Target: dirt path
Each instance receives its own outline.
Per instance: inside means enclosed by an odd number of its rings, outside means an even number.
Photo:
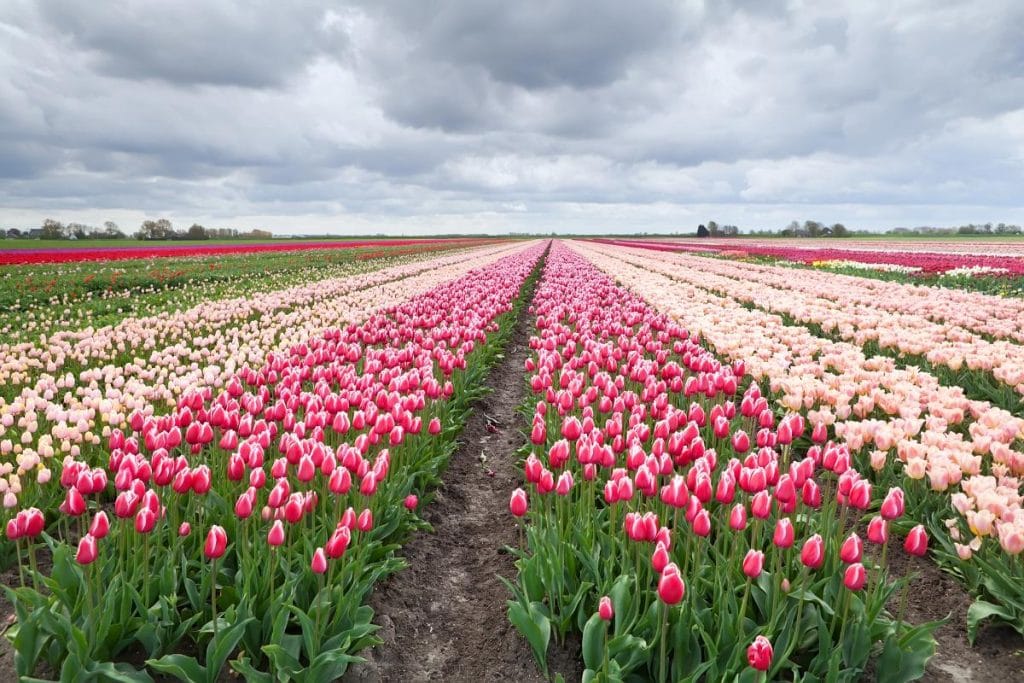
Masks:
[[[896,548],[889,560],[890,571],[895,577],[914,573],[908,600],[906,618],[909,622],[917,624],[950,616],[950,620],[936,632],[937,647],[935,656],[929,662],[922,680],[946,683],[1017,683],[1024,682],[1024,641],[1009,627],[991,623],[980,628],[973,648],[968,642],[966,632],[966,614],[972,601],[969,595],[954,578],[941,571],[932,559],[913,557]],[[894,597],[890,609],[896,612],[898,600]]]
[[[523,479],[516,459],[526,425],[517,411],[527,392],[523,368],[532,321],[525,307],[502,360],[492,370],[486,383],[493,391],[475,406],[436,498],[422,514],[434,526],[435,534],[417,533],[401,551],[411,565],[377,590],[371,599],[385,643],[372,652],[368,663],[353,667],[343,680],[355,683],[382,681],[543,681],[527,643],[508,622],[506,602],[510,594],[496,576],[515,577],[513,558],[502,549],[517,543],[518,536],[507,506],[510,493]],[[581,678],[578,653],[561,650],[553,645],[549,654],[552,673],[559,672],[569,681]]]

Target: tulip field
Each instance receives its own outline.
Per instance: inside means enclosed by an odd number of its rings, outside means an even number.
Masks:
[[[0,547],[7,649],[0,652],[0,679],[32,681],[350,681],[395,680],[798,681],[1024,680],[1024,296],[1024,251],[1009,243],[998,253],[971,253],[951,242],[900,255],[859,244],[824,255],[768,242],[733,250],[728,243],[646,239],[430,240],[216,252],[8,257],[0,274],[0,491],[5,539]],[[451,516],[475,496],[489,502],[453,534]],[[448,605],[473,605],[473,621],[451,618]],[[473,553],[437,552],[440,541],[473,547]],[[506,402],[507,419],[485,405],[492,393]],[[416,608],[414,623],[392,615]]]

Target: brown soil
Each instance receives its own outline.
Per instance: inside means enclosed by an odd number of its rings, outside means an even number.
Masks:
[[[966,614],[973,599],[953,577],[941,571],[932,559],[908,555],[899,548],[892,548],[889,567],[893,576],[916,575],[910,585],[906,615],[907,621],[917,624],[949,617],[949,621],[936,631],[937,644],[936,653],[927,666],[923,681],[947,683],[1017,683],[1024,682],[1024,640],[1009,627],[991,623],[980,627],[973,648],[968,642],[966,632]],[[898,609],[898,597],[894,596],[890,609],[895,614]]]
[[[384,644],[367,654],[368,662],[352,667],[344,680],[354,683],[385,681],[543,681],[528,644],[508,621],[506,602],[510,593],[497,577],[515,578],[514,558],[504,550],[518,543],[518,532],[507,506],[511,491],[522,483],[517,454],[527,425],[517,410],[527,391],[522,367],[528,352],[530,321],[525,309],[503,358],[487,378],[492,392],[477,404],[460,438],[461,445],[452,458],[437,497],[423,513],[435,532],[416,534],[402,550],[411,565],[378,588],[370,602],[376,611]],[[571,643],[566,649],[552,645],[548,653],[552,674],[560,673],[568,680],[580,680],[579,646]]]

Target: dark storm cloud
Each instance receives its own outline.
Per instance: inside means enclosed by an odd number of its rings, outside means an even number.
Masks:
[[[156,79],[178,84],[208,84],[259,88],[284,84],[312,58],[322,52],[342,54],[346,43],[344,35],[325,25],[326,11],[323,3],[250,0],[193,3],[176,0],[114,0],[88,4],[73,0],[49,0],[38,4],[47,29],[68,40],[88,58],[93,59],[98,72],[130,79]]]
[[[785,0],[713,2],[579,0],[572,2],[313,1],[283,2],[229,0],[83,3],[66,0],[6,0],[0,7],[0,218],[31,225],[52,212],[76,212],[64,218],[96,220],[111,214],[130,222],[155,213],[291,229],[484,230],[563,226],[567,229],[675,228],[712,217],[742,225],[775,227],[808,215],[858,226],[973,220],[1024,221],[1018,189],[1024,181],[1024,44],[1018,38],[1024,6],[1014,0],[794,3]]]

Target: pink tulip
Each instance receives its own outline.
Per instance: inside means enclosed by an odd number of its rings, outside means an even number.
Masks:
[[[862,557],[863,545],[862,541],[856,533],[851,533],[845,540],[841,546],[840,555],[841,560],[848,564],[860,562]]]
[[[791,520],[787,517],[779,519],[776,524],[773,540],[774,545],[780,548],[788,548],[793,545],[795,532]]]
[[[516,517],[522,517],[527,513],[528,507],[527,494],[523,489],[518,488],[513,491],[509,505],[511,513]]]
[[[225,553],[227,544],[227,536],[225,530],[221,527],[217,525],[213,525],[209,531],[204,546],[204,555],[209,559],[216,559],[221,557]]]
[[[97,539],[90,534],[87,534],[81,538],[78,546],[75,559],[80,565],[88,565],[97,559],[98,554]]]
[[[314,573],[319,574],[324,574],[327,570],[327,559],[323,548],[317,548],[314,552],[311,563],[311,568]]]
[[[903,515],[905,508],[903,491],[898,487],[891,488],[883,501],[880,512],[883,519],[888,520],[892,520],[897,519]]]
[[[90,535],[97,539],[102,539],[108,535],[110,528],[109,520],[105,512],[101,510],[96,513],[89,528],[89,535]]]
[[[273,547],[281,546],[285,541],[285,530],[281,520],[275,520],[271,528],[268,533],[268,544]]]
[[[743,572],[749,579],[756,579],[762,573],[765,557],[764,553],[761,551],[750,549],[746,555],[742,564]]]
[[[806,540],[801,551],[801,562],[807,567],[815,570],[820,568],[824,562],[824,543],[821,535],[815,534]]]
[[[600,618],[605,621],[608,622],[612,620],[614,616],[614,609],[610,597],[604,595],[599,601],[598,613]]]
[[[683,598],[685,594],[685,584],[680,574],[678,566],[674,563],[670,562],[664,569],[661,574],[658,585],[658,594],[661,601],[668,605],[674,605],[679,603]]]
[[[769,640],[764,635],[758,635],[752,644],[747,648],[747,659],[750,666],[759,671],[768,671],[771,666],[773,655],[773,649]]]
[[[404,506],[408,511],[413,511],[417,508],[418,504],[418,497],[414,494],[409,494],[404,501]]]
[[[848,566],[844,575],[844,584],[850,591],[860,591],[864,586],[867,579],[866,571],[864,567],[861,563],[857,562]]]
[[[920,524],[912,528],[906,539],[904,546],[905,551],[909,554],[917,556],[923,556],[927,554],[928,546],[928,537],[924,526]]]
[[[867,533],[869,541],[873,543],[881,545],[886,543],[888,539],[888,524],[887,520],[880,516],[874,516],[869,523]]]

